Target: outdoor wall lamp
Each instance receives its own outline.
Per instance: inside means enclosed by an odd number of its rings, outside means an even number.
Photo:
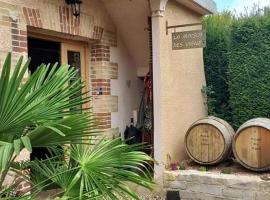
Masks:
[[[66,4],[71,5],[73,15],[76,17],[78,17],[80,14],[80,4],[82,4],[82,1],[80,0],[65,0]]]

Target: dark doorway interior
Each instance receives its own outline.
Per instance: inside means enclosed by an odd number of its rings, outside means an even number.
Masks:
[[[30,58],[31,56],[31,63],[29,69],[32,74],[40,64],[45,63],[43,64],[47,64],[49,63],[53,65],[55,62],[60,63],[60,58],[61,60],[60,54],[61,56],[60,46],[60,42],[56,42],[47,40],[43,40],[29,37],[28,40],[28,54]]]
[[[28,39],[28,54],[30,58],[31,56],[31,62],[29,68],[30,73],[34,73],[38,66],[39,66],[43,63],[47,65],[49,62],[52,66],[53,65],[57,62],[58,63],[60,63],[61,57],[60,42],[56,42],[52,41],[38,39],[30,37]],[[46,154],[48,154],[48,150],[45,148],[33,148],[33,153],[31,153],[30,158],[31,160],[38,159],[44,159],[46,158]]]

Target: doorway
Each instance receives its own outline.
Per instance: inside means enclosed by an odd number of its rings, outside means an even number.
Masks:
[[[51,64],[47,67],[53,66],[56,62],[60,68],[62,64],[68,64],[76,69],[79,75],[85,83],[85,87],[82,92],[89,91],[90,87],[90,75],[89,75],[87,55],[88,51],[88,45],[84,43],[80,42],[76,42],[59,38],[52,37],[41,35],[34,33],[29,33],[28,40],[28,56],[31,57],[31,62],[29,68],[29,73],[34,73],[41,64],[46,64],[44,65]],[[30,160],[39,159],[39,160],[46,159],[49,154],[48,150],[45,148],[33,148],[33,152],[30,156]],[[84,105],[84,107],[90,107],[90,105]]]

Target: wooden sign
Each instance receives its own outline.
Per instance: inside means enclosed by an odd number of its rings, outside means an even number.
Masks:
[[[198,48],[202,48],[206,46],[206,36],[205,31],[201,30],[192,30],[194,31],[176,32],[172,33],[172,49],[175,50],[185,49]]]

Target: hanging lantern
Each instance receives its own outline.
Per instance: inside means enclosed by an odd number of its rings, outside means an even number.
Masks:
[[[80,0],[65,0],[68,5],[71,5],[73,15],[76,17],[78,17],[80,14],[80,6],[82,3],[82,1]]]

